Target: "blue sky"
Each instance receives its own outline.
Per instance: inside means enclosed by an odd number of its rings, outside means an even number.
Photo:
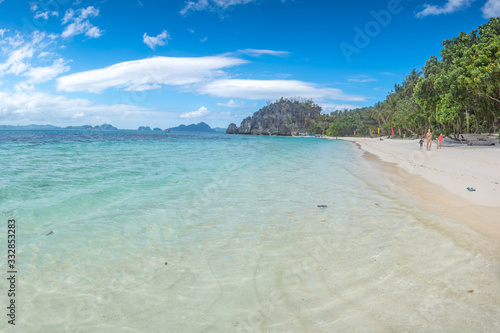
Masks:
[[[469,32],[493,17],[500,16],[500,0],[354,1],[280,0],[124,0],[120,1],[52,0],[34,1],[0,0],[0,124],[51,124],[60,126],[110,123],[120,128],[136,128],[143,125],[164,128],[203,121],[214,127],[225,127],[232,122],[237,123],[271,101],[284,97],[311,98],[323,107],[325,113],[338,109],[372,105],[381,99],[414,68],[420,69],[431,55],[439,56],[443,39],[452,38],[462,31]]]

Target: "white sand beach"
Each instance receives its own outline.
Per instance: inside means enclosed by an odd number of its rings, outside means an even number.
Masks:
[[[500,151],[499,146],[481,147],[466,146],[437,148],[434,142],[431,151],[426,151],[425,147],[420,150],[418,140],[412,140],[344,137],[339,139],[356,143],[363,150],[369,154],[365,156],[380,163],[375,163],[389,179],[395,191],[406,194],[418,200],[419,204],[438,213],[458,220],[486,236],[500,239]],[[477,191],[468,191],[468,187],[473,187]],[[368,155],[374,154],[378,159]]]

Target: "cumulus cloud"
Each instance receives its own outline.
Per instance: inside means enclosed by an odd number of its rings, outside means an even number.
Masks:
[[[51,66],[40,67],[36,67],[30,68],[31,69],[23,74],[23,75],[29,78],[26,83],[28,84],[35,83],[40,83],[45,82],[51,80],[60,74],[69,71],[70,67],[66,65],[65,61],[61,58],[55,60]]]
[[[246,105],[244,105],[246,104],[242,101],[238,103],[236,102],[232,99],[225,103],[217,103],[218,106],[220,106],[232,108],[239,110],[246,109],[250,107]]]
[[[444,6],[440,7],[436,5],[424,4],[424,9],[416,14],[417,17],[423,17],[431,15],[450,14],[463,9],[469,6],[474,0],[448,0]]]
[[[200,0],[196,1],[186,1],[185,5],[183,9],[181,9],[180,14],[185,16],[188,12],[193,11],[197,11],[206,10],[210,5],[208,0]]]
[[[90,23],[89,18],[93,18],[99,16],[99,10],[92,6],[76,10],[70,9],[66,11],[64,16],[62,20],[62,24],[68,24],[64,30],[61,35],[63,38],[67,38],[82,34],[84,34],[90,38],[97,38],[101,36],[103,32],[102,30]]]
[[[0,45],[2,55],[7,56],[6,60],[0,63],[0,76],[8,74],[19,75],[30,70],[34,56],[41,53],[55,43],[56,36],[52,34],[47,34],[43,32],[36,31],[30,36],[25,36],[18,32],[1,40]]]
[[[9,56],[6,62],[0,64],[0,72],[7,74],[11,74],[18,75],[23,72],[27,70],[29,66],[27,62],[30,58],[32,58],[34,53],[34,49],[29,45],[24,45],[10,52]]]
[[[144,33],[143,38],[143,42],[149,47],[153,50],[158,46],[162,46],[166,45],[167,41],[170,37],[169,33],[165,30],[163,30],[163,32],[159,34],[155,37],[148,36],[147,33]]]
[[[57,79],[57,89],[61,91],[82,91],[95,93],[99,93],[108,88],[112,87],[121,88],[131,91],[136,91],[156,89],[161,87],[161,85],[184,85],[202,82],[202,81],[224,75],[223,68],[230,67],[242,64],[247,62],[241,59],[219,56],[209,56],[205,57],[195,57],[191,58],[183,57],[157,57],[133,61],[119,63],[105,68],[77,73],[62,77]]]
[[[59,15],[60,14],[56,11],[46,11],[44,12],[40,11],[35,14],[34,19],[44,18],[43,19],[48,21],[49,15],[52,16],[58,17]]]
[[[313,83],[294,80],[261,80],[239,79],[221,79],[207,83],[199,88],[200,93],[219,97],[248,99],[255,100],[273,100],[282,97],[293,97],[300,96],[308,98],[322,98],[338,100],[353,101],[365,101],[366,97],[354,95],[350,95],[343,93],[341,89],[319,87]]]
[[[202,106],[198,110],[190,112],[185,113],[179,116],[182,118],[200,118],[208,115],[210,112],[207,108]]]
[[[500,0],[488,0],[484,6],[482,8],[483,18],[484,18],[488,19],[492,17],[496,17],[500,16]]]

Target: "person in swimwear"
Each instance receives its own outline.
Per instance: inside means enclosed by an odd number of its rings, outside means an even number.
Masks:
[[[426,144],[426,148],[427,150],[431,150],[432,140],[432,134],[431,129],[428,129],[426,136],[426,140],[427,140]]]
[[[442,133],[441,133],[438,138],[438,149],[442,148],[442,143],[443,137]]]

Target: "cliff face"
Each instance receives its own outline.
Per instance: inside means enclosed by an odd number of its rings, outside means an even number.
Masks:
[[[303,102],[281,98],[283,99],[264,107],[254,113],[252,117],[248,117],[242,121],[239,128],[233,123],[229,125],[226,134],[241,134],[264,135],[274,135],[289,136],[293,134],[306,132],[309,128],[317,119],[321,112],[321,107],[315,104],[311,100]]]

